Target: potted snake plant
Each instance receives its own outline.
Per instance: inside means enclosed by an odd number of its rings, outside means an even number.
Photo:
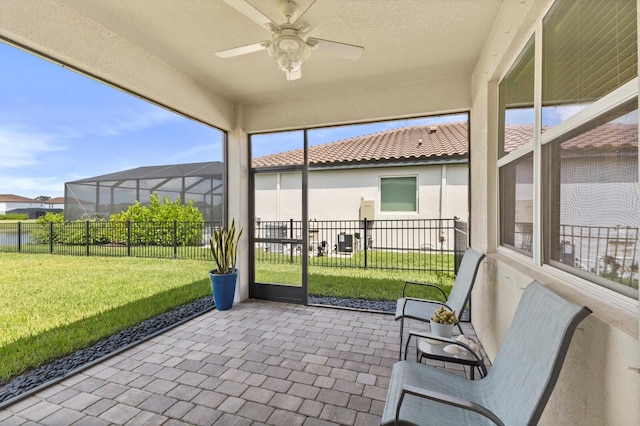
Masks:
[[[239,240],[243,230],[241,229],[236,233],[235,219],[229,228],[222,227],[213,231],[213,234],[210,240],[210,250],[216,267],[209,272],[214,300],[217,310],[230,310],[233,304],[238,273],[236,267],[237,251]]]

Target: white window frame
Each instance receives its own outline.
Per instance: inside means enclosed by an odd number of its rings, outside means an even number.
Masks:
[[[586,279],[544,263],[543,252],[543,236],[542,222],[543,218],[542,181],[543,172],[542,155],[542,146],[551,143],[567,133],[574,131],[621,105],[639,98],[639,76],[635,78],[594,102],[572,116],[542,133],[541,129],[542,117],[542,89],[543,21],[556,2],[551,2],[539,18],[531,32],[527,36],[499,79],[495,89],[499,90],[499,84],[508,74],[526,47],[530,39],[534,36],[535,48],[534,81],[534,141],[524,144],[496,161],[496,176],[498,176],[500,167],[508,164],[533,151],[534,160],[533,241],[533,257],[529,257],[506,246],[500,245],[500,226],[496,226],[497,252],[516,261],[527,265],[595,297],[607,301],[636,316],[640,301]],[[496,181],[498,193],[496,209],[499,213],[501,191]]]

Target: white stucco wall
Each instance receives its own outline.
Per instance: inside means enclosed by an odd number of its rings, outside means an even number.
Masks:
[[[525,2],[505,2],[472,79],[471,144],[471,177],[472,187],[471,204],[472,246],[488,253],[473,292],[473,325],[490,358],[494,358],[507,331],[523,290],[531,280],[536,279],[569,300],[592,309],[594,313],[581,323],[573,338],[559,380],[540,421],[541,425],[640,425],[640,344],[638,338],[639,312],[638,301],[614,294],[607,290],[560,273],[548,267],[538,266],[530,259],[497,247],[497,172],[496,168],[497,136],[497,81],[529,35],[537,19],[543,14],[547,0]]]
[[[313,170],[309,172],[309,218],[320,220],[358,220],[361,200],[374,200],[376,212],[376,219],[434,219],[442,217],[449,218],[457,216],[465,220],[468,216],[467,199],[467,164],[462,164],[441,165],[323,170]],[[293,219],[298,221],[301,217],[301,173],[269,173],[257,175],[255,184],[256,192],[256,215],[264,221]],[[418,180],[418,212],[381,212],[380,207],[380,177],[392,177],[394,176],[416,176]]]
[[[0,202],[0,214],[5,214],[12,211],[17,209],[38,208],[50,208],[48,204],[40,202]]]
[[[408,248],[421,249],[452,248],[454,234],[451,221],[440,222],[432,219],[451,219],[456,216],[464,220],[468,217],[467,200],[468,164],[448,164],[441,165],[405,166],[324,170],[313,170],[309,172],[309,220],[318,222],[314,226],[319,232],[310,237],[313,241],[326,243],[327,250],[337,250],[341,233],[354,236],[354,251],[364,247],[366,237],[369,247],[376,249]],[[270,173],[257,175],[255,184],[256,216],[260,221],[256,235],[275,237],[273,228],[282,225],[264,222],[277,221],[301,220],[301,172],[287,173]],[[397,177],[409,176],[416,177],[418,182],[418,212],[382,212],[380,206],[380,177]],[[375,207],[375,219],[369,223],[366,233],[363,224],[359,219],[361,200],[373,200]],[[399,222],[399,220],[428,219],[416,222]]]

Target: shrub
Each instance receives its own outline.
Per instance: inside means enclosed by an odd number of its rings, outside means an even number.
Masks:
[[[182,246],[193,245],[200,245],[202,238],[203,217],[191,199],[185,206],[179,197],[173,203],[169,197],[164,197],[161,203],[157,194],[155,193],[150,196],[149,206],[143,206],[138,200],[135,205],[131,206],[125,211],[111,216],[110,223],[115,225],[112,231],[112,241],[125,244],[128,242],[132,245],[149,245],[174,246],[174,221],[179,222],[175,234],[175,243]],[[131,228],[129,238],[127,227],[129,221]]]
[[[83,245],[87,244],[87,220],[79,220],[65,223],[63,214],[47,212],[36,221],[39,226],[35,227],[32,233],[32,237],[35,242],[42,244],[48,244],[52,238],[53,243],[71,245]],[[90,220],[88,244],[103,244],[109,242],[108,233],[104,226],[108,224],[104,219],[98,218]]]
[[[6,214],[0,215],[0,220],[27,220],[29,219],[27,214],[23,214],[9,213],[10,214]]]
[[[47,244],[52,238],[54,243],[60,242],[60,234],[62,230],[62,225],[64,222],[64,214],[47,212],[46,214],[38,218],[36,222],[38,225],[32,230],[31,237],[34,242],[42,244]]]

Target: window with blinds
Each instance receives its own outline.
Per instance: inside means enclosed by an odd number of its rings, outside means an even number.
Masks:
[[[542,131],[568,118],[637,76],[637,17],[635,0],[567,0],[556,2],[543,21],[543,50]]]
[[[499,157],[502,157],[524,144],[533,140],[534,130],[534,62],[535,46],[532,38],[523,52],[506,76],[500,83],[499,88]]]
[[[638,298],[640,253],[639,234],[640,187],[638,177],[638,79],[637,0],[557,0],[536,27],[542,43],[535,44],[533,36],[499,84],[499,127],[498,158],[500,245],[534,258],[534,265],[545,264],[633,298]],[[533,126],[536,113],[541,116],[541,128]],[[534,86],[534,81],[541,81],[541,87]],[[536,57],[542,62],[535,67]]]

